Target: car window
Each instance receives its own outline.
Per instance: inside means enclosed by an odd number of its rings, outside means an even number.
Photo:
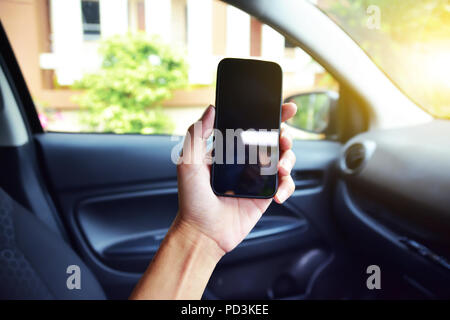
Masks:
[[[438,118],[450,118],[450,0],[403,0],[399,1],[383,0],[348,0],[344,1],[326,0],[310,0],[327,14],[360,45],[378,66],[390,77],[393,82],[426,111]]]
[[[189,124],[198,119],[205,107],[215,101],[215,81],[217,64],[224,57],[253,58],[276,61],[282,66],[284,72],[283,87],[284,98],[299,93],[317,90],[337,90],[338,82],[306,53],[288,41],[275,30],[236,8],[216,0],[202,1],[173,0],[161,1],[125,0],[115,1],[73,0],[69,1],[1,1],[0,6],[0,15],[34,100],[42,125],[46,131],[135,133],[144,134],[184,134]],[[324,136],[294,130],[295,137],[305,139],[316,139]]]

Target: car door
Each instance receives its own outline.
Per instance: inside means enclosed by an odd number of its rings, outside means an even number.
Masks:
[[[169,158],[174,144],[168,137],[131,136],[49,133],[36,134],[36,141],[40,158],[44,165],[45,175],[60,212],[78,251],[97,275],[111,297],[126,298],[155,253],[177,212],[176,168]],[[208,286],[207,297],[230,298],[252,298],[285,297],[306,293],[308,281],[317,268],[324,267],[329,261],[331,250],[320,238],[318,232],[305,217],[304,211],[316,216],[317,221],[330,210],[331,188],[333,177],[333,165],[339,150],[339,144],[327,141],[317,142],[302,141],[295,143],[295,151],[299,159],[293,172],[296,184],[296,191],[292,198],[283,205],[273,204],[241,245],[221,260]],[[299,261],[311,265],[298,276],[303,285],[284,289],[286,278],[295,276],[290,270]],[[300,157],[304,152],[308,152],[309,157]]]
[[[57,227],[99,279],[108,297],[118,299],[127,297],[156,252],[177,211],[176,167],[170,157],[183,138],[163,135],[46,132],[42,130],[34,107],[10,48],[2,43],[2,56],[9,56],[3,65],[13,77],[9,78],[10,84],[18,89],[17,96],[22,102],[23,114],[33,138],[31,151],[36,158],[36,168],[47,200],[57,213]],[[296,187],[293,195],[283,206],[273,203],[242,244],[222,259],[213,274],[204,295],[205,299],[279,298],[345,297],[353,283],[341,288],[341,279],[328,277],[336,272],[346,273],[350,271],[344,267],[351,264],[338,241],[340,235],[335,226],[332,210],[333,197],[337,174],[336,161],[340,155],[341,145],[335,134],[333,140],[296,140],[292,146],[298,160],[292,172]]]

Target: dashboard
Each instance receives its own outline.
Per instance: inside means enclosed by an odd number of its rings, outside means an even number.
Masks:
[[[338,163],[340,178],[338,182],[336,199],[337,217],[351,239],[359,241],[367,250],[377,252],[386,260],[398,265],[402,273],[414,283],[422,283],[418,286],[430,297],[450,296],[450,259],[450,121],[435,120],[427,124],[411,127],[367,132],[356,136],[343,146]],[[448,285],[443,285],[442,280]]]

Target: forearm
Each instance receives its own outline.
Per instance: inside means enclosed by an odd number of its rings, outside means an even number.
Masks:
[[[197,230],[181,222],[177,218],[165,238],[153,260],[131,295],[129,299],[200,299],[211,275],[217,263],[225,252],[214,241]]]

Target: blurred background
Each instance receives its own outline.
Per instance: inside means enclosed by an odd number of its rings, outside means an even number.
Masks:
[[[49,131],[135,133],[152,134],[183,134],[190,123],[197,119],[204,108],[215,100],[215,81],[217,64],[224,57],[254,58],[274,61],[280,64],[284,73],[283,96],[318,90],[338,91],[338,83],[306,53],[276,31],[240,10],[216,0],[0,0],[0,16],[37,107],[43,128]],[[416,102],[436,117],[450,118],[450,62],[449,1],[433,0],[419,1],[311,0],[345,30],[397,84]],[[303,138],[313,138],[312,134],[305,134]]]
[[[188,125],[198,118],[204,108],[215,100],[215,81],[217,64],[224,57],[254,58],[275,61],[281,65],[284,73],[284,96],[317,88],[332,88],[337,86],[332,77],[303,51],[293,45],[276,31],[240,10],[216,0],[34,0],[1,0],[0,10],[2,22],[15,52],[40,115],[41,121],[46,130],[79,132],[83,131],[184,134]]]

